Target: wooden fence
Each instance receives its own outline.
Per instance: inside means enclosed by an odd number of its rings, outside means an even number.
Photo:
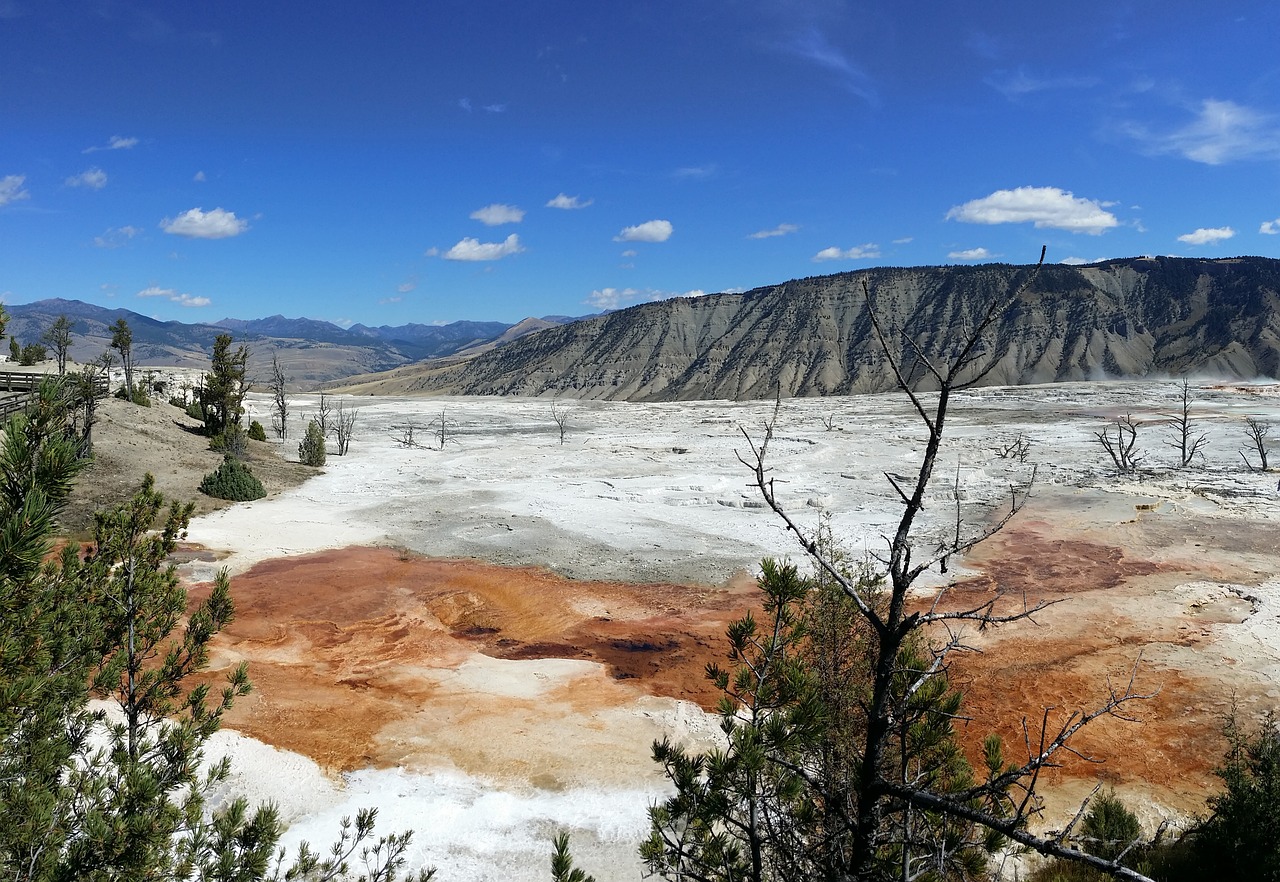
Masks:
[[[21,410],[31,401],[41,381],[50,375],[39,373],[0,371],[0,389],[5,394],[0,394],[0,419],[4,419]],[[96,397],[102,397],[109,393],[109,385],[106,375],[95,377]]]

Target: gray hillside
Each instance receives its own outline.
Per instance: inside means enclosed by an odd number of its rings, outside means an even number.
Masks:
[[[984,303],[1024,278],[1030,268],[987,264],[978,267],[884,268],[805,279],[734,295],[726,294],[651,303],[531,334],[467,361],[427,373],[413,385],[420,390],[457,394],[544,395],[623,400],[740,399],[770,397],[780,388],[784,397],[886,391],[895,385],[874,337],[863,292],[864,280],[878,300],[880,315],[931,351],[944,350]],[[1220,259],[1141,258],[1111,261],[1087,267],[1046,266],[1030,290],[1001,319],[993,338],[998,363],[983,382],[1002,385],[1193,372],[1235,377],[1278,376],[1280,364],[1280,261],[1263,258]]]

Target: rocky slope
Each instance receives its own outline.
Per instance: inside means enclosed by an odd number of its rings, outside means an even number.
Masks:
[[[868,318],[864,281],[873,294],[883,321],[909,338],[934,353],[945,352],[990,298],[1007,292],[1029,273],[1028,267],[988,265],[972,267],[885,268],[803,279],[747,292],[651,303],[534,333],[461,363],[429,364],[399,374],[396,392],[549,396],[619,400],[749,399],[774,396],[806,396],[884,391],[893,387],[893,378]],[[1000,321],[993,335],[995,366],[982,382],[1003,385],[1190,372],[1243,377],[1280,375],[1280,261],[1260,257],[1208,260],[1162,257],[1115,260],[1084,267],[1048,265]]]

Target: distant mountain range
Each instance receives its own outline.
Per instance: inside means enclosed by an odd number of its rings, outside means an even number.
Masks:
[[[344,388],[363,393],[517,395],[629,400],[732,399],[878,392],[893,388],[895,382],[872,331],[863,285],[873,292],[884,325],[898,329],[903,355],[909,339],[944,354],[954,343],[952,329],[966,327],[989,297],[1011,289],[1031,268],[992,263],[979,266],[880,268],[801,279],[746,292],[666,300],[576,320],[558,315],[511,325],[489,322],[342,328],[327,322],[281,317],[188,325],[62,299],[9,307],[10,329],[23,343],[37,340],[59,314],[75,321],[73,355],[80,361],[95,358],[108,346],[111,324],[123,316],[132,327],[139,364],[205,366],[216,335],[229,331],[251,348],[250,374],[265,379],[274,352],[299,388]],[[995,366],[983,383],[1009,385],[1113,377],[1198,373],[1243,378],[1280,376],[1280,260],[1252,257],[1221,259],[1146,257],[1105,261],[1087,266],[1046,265],[1028,291],[1000,319],[990,340]]]
[[[464,362],[429,362],[398,370],[378,391],[491,395],[517,395],[626,400],[731,399],[879,392],[894,388],[894,379],[869,322],[864,284],[872,291],[884,325],[900,330],[898,355],[908,356],[908,337],[931,351],[947,352],[954,344],[953,329],[971,326],[976,311],[995,293],[1009,291],[1031,268],[993,264],[977,266],[882,268],[802,279],[750,291],[649,303],[541,331],[507,343]],[[1046,265],[1030,288],[999,321],[990,340],[995,366],[983,384],[1004,385],[1195,372],[1240,378],[1280,376],[1280,261],[1267,258],[1197,259],[1160,257],[1111,260],[1088,266]],[[360,387],[374,390],[372,377]]]
[[[133,335],[134,357],[140,365],[201,367],[207,365],[214,340],[219,334],[231,332],[237,341],[249,344],[251,376],[267,377],[273,353],[298,388],[309,388],[326,381],[373,371],[382,371],[427,359],[451,356],[468,350],[480,351],[487,345],[572,318],[528,319],[516,325],[499,322],[460,321],[444,325],[414,324],[372,327],[358,324],[348,328],[313,319],[276,316],[250,320],[228,318],[212,323],[162,322],[126,309],[109,309],[76,300],[50,299],[28,304],[6,305],[6,310],[11,317],[7,332],[24,344],[38,341],[59,315],[73,320],[72,358],[81,363],[98,358],[111,342],[111,326],[120,318],[127,320]]]

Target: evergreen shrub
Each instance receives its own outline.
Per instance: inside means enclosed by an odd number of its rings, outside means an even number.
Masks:
[[[217,470],[204,476],[200,486],[200,491],[215,498],[237,501],[249,501],[266,497],[266,492],[261,482],[242,461],[231,456],[227,456]]]

